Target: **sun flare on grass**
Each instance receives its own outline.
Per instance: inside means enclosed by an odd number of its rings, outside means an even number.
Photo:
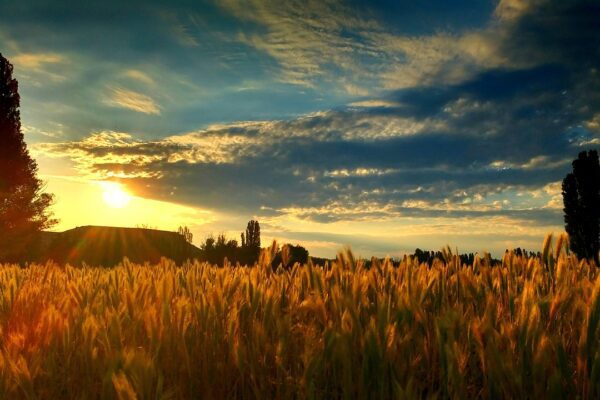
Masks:
[[[109,207],[114,208],[123,208],[127,206],[131,200],[132,196],[124,189],[122,185],[117,183],[111,182],[99,182],[103,189],[103,200]]]

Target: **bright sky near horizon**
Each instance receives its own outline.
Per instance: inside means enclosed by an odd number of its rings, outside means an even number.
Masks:
[[[447,244],[462,251],[500,251],[517,246],[538,250],[546,232],[563,232],[561,182],[579,151],[600,147],[600,3],[589,0],[340,1],[259,0],[87,1],[22,0],[0,2],[0,52],[14,64],[21,95],[21,116],[26,140],[49,190],[58,197],[54,209],[60,230],[82,225],[149,226],[171,230],[188,225],[198,245],[206,235],[224,233],[236,240],[250,218],[259,219],[264,243],[273,238],[306,246],[313,255],[330,256],[346,244],[362,255],[400,255],[417,247],[435,250]]]

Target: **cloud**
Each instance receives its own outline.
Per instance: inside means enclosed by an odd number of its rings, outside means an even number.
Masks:
[[[342,221],[354,221],[447,218],[503,217],[547,226],[561,224],[559,194],[544,189],[568,172],[569,164],[581,144],[592,140],[598,107],[595,98],[573,76],[580,73],[562,65],[550,64],[528,68],[497,68],[485,70],[461,82],[443,85],[414,87],[391,92],[381,99],[371,98],[365,102],[286,119],[214,124],[199,130],[148,141],[137,140],[131,135],[103,132],[81,140],[40,144],[33,148],[41,154],[72,159],[83,174],[93,177],[122,177],[142,195],[161,199],[170,192],[183,203],[236,212],[330,224]]]
[[[240,20],[252,22],[262,28],[257,32],[240,31],[237,40],[269,55],[279,63],[281,81],[312,87],[318,84],[333,83],[352,96],[365,96],[374,89],[396,89],[441,82],[454,83],[464,80],[485,68],[505,65],[506,61],[498,51],[498,28],[493,27],[456,33],[442,31],[432,34],[403,34],[372,17],[368,9],[353,8],[340,1],[332,0],[313,2],[290,1],[284,3],[267,0],[254,0],[250,2],[228,0],[217,3]]]
[[[129,69],[124,72],[124,75],[129,78],[133,79],[133,80],[141,82],[147,85],[155,85],[156,83],[154,79],[146,73],[142,71],[134,69]]]
[[[190,47],[198,47],[199,43],[197,39],[191,32],[190,26],[184,22],[187,19],[182,19],[174,12],[167,11],[163,11],[159,14],[169,26],[170,32],[177,42],[185,46]],[[193,17],[189,17],[189,20],[193,22],[194,21]]]
[[[218,4],[238,18],[261,26],[264,33],[253,33],[239,32],[238,40],[268,54],[278,61],[281,68],[280,79],[286,82],[312,87],[321,79],[329,80],[333,71],[331,65],[362,78],[368,77],[368,71],[356,61],[361,57],[373,57],[377,53],[372,43],[366,43],[363,39],[361,32],[379,29],[379,24],[373,20],[362,17],[340,2],[329,0],[317,2],[290,1],[282,2],[266,0],[254,0],[249,2],[236,0],[218,1]],[[353,82],[347,82],[345,86],[350,93],[364,94],[365,90]]]
[[[377,99],[371,99],[369,100],[364,100],[352,102],[348,106],[355,107],[398,107],[402,105],[396,102]]]
[[[104,179],[113,177],[128,178],[138,177],[151,178],[158,178],[163,174],[158,170],[152,170],[152,164],[167,159],[173,154],[183,149],[179,144],[166,141],[146,142],[134,139],[130,134],[114,132],[99,132],[79,141],[70,142],[40,143],[31,146],[32,153],[36,155],[54,158],[68,158],[75,162],[75,166],[82,175],[92,179]]]
[[[500,0],[496,8],[494,13],[499,19],[504,20],[514,20],[520,17],[534,7],[536,3],[543,3],[542,1],[536,0]]]
[[[562,69],[487,72],[465,83],[443,87],[412,89],[394,93],[388,107],[355,107],[319,112],[288,120],[248,121],[210,126],[203,130],[170,136],[154,141],[137,141],[130,135],[104,132],[80,141],[40,144],[33,148],[42,155],[72,158],[87,175],[99,177],[119,176],[128,180],[147,196],[160,198],[164,193],[174,192],[182,202],[208,207],[255,212],[323,222],[382,220],[407,217],[414,218],[485,216],[501,215],[522,220],[559,221],[561,216],[555,211],[556,195],[541,190],[567,171],[572,146],[566,133],[570,123],[591,119],[589,111],[575,110],[557,120],[548,120],[547,116],[570,100],[561,94]],[[547,82],[547,87],[539,86],[537,82]]]
[[[458,31],[443,30],[433,33],[407,34],[376,19],[365,9],[351,8],[340,1],[332,0],[306,3],[294,1],[282,3],[266,0],[243,1],[229,0],[218,4],[238,18],[258,25],[262,29],[249,33],[244,30],[238,34],[238,40],[269,55],[279,63],[281,79],[286,82],[312,87],[332,83],[351,96],[363,96],[386,89],[401,89],[425,85],[456,84],[469,80],[486,70],[501,68],[508,69],[531,68],[549,63],[568,63],[574,65],[574,61],[590,51],[589,44],[597,40],[597,30],[593,21],[599,7],[592,2],[584,0],[557,1],[553,0],[501,0],[485,26]],[[592,65],[599,51],[594,48],[586,65]]]
[[[313,143],[329,142],[333,144],[345,141],[383,140],[390,137],[403,137],[417,134],[429,125],[429,129],[436,129],[435,123],[417,122],[412,119],[394,115],[370,116],[355,112],[343,112],[329,111],[305,116],[291,120],[269,121],[252,121],[210,126],[204,130],[166,137],[155,141],[138,141],[130,134],[106,131],[93,134],[81,140],[69,142],[41,143],[32,146],[33,151],[52,157],[66,157],[74,159],[86,173],[102,171],[102,166],[109,168],[111,174],[118,164],[131,171],[136,168],[140,169],[140,176],[147,175],[146,169],[150,169],[154,163],[184,164],[231,164],[238,165],[252,159],[270,158],[285,163],[289,153],[287,146],[299,145],[305,147]],[[371,169],[357,169],[348,173],[363,175],[378,171]],[[151,176],[156,176],[160,173],[156,171]],[[131,172],[130,176],[137,176]]]
[[[65,57],[61,55],[53,53],[20,53],[11,57],[11,61],[20,68],[27,69],[38,70],[46,64],[54,64],[61,63],[65,62]]]
[[[113,87],[108,89],[109,93],[104,101],[104,103],[110,106],[123,108],[146,114],[160,115],[161,109],[154,99],[146,95],[134,91],[119,87]]]
[[[375,168],[357,168],[353,170],[343,169],[330,171],[326,171],[323,176],[336,178],[357,177],[380,176],[397,172],[397,170],[391,169],[383,169],[383,170]]]
[[[563,167],[570,164],[571,160],[567,158],[559,159],[554,160],[547,156],[543,155],[539,155],[532,158],[526,162],[519,164],[515,164],[510,162],[506,162],[501,160],[496,160],[489,164],[489,167],[497,170],[518,169],[530,170],[531,169],[554,169],[559,167]]]
[[[15,54],[11,54],[9,57],[15,68],[15,74],[20,78],[25,78],[35,85],[41,85],[43,81],[62,82],[67,78],[64,74],[64,66],[69,63],[68,58],[61,54],[49,52],[21,52],[17,44],[15,48],[17,50]]]
[[[410,37],[394,35],[386,32],[380,33],[374,33],[370,35],[373,43],[378,43],[380,50],[386,54],[393,61],[383,68],[379,76],[382,86],[387,89],[397,89],[413,87],[421,85],[448,84],[459,83],[466,80],[485,68],[498,67],[505,63],[497,53],[496,46],[491,34],[486,31],[459,34],[441,33],[435,35]]]
[[[600,58],[600,49],[591,43],[597,42],[599,36],[596,17],[600,10],[600,6],[596,1],[582,0],[567,0],[563,1],[549,0],[532,0],[524,2],[520,7],[516,1],[502,1],[497,8],[501,10],[507,8],[518,11],[509,12],[510,17],[508,22],[504,25],[499,44],[499,52],[516,64],[526,65],[555,63],[567,66],[575,72],[590,73],[588,69],[597,66]],[[502,4],[507,4],[503,9]],[[500,14],[505,15],[502,10]]]

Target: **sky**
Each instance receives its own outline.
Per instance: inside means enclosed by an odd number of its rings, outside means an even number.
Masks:
[[[199,245],[208,235],[224,234],[236,240],[250,218],[260,220],[263,246],[273,239],[306,246],[313,255],[330,257],[346,245],[362,256],[398,256],[418,248],[436,250],[448,244],[462,252],[490,251],[498,256],[507,248],[522,247],[538,251],[545,234],[563,232],[561,182],[580,151],[600,148],[600,2],[575,0],[350,1],[332,0],[245,0],[101,1],[9,0],[0,2],[0,52],[12,62],[20,85],[22,126],[30,152],[38,160],[40,176],[57,199],[52,210],[60,220],[57,231],[84,225],[144,226],[170,230],[187,224]]]

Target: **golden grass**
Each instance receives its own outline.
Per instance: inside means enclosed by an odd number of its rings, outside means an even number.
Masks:
[[[22,268],[8,265],[0,268],[0,398],[80,399],[245,398],[464,398],[594,398],[600,397],[600,280],[597,268],[566,253],[566,241],[561,238],[553,250],[550,238],[545,242],[541,259],[506,254],[500,266],[490,266],[488,260],[477,258],[472,266],[460,265],[460,259],[446,248],[444,258],[430,267],[409,259],[396,268],[387,260],[367,268],[349,252],[340,253],[337,261],[325,269],[310,264],[275,273],[268,267],[271,254],[266,251],[256,268],[217,267],[195,262],[178,267],[167,260],[152,266],[133,265],[127,261],[113,269],[87,267],[79,269],[51,264]]]

